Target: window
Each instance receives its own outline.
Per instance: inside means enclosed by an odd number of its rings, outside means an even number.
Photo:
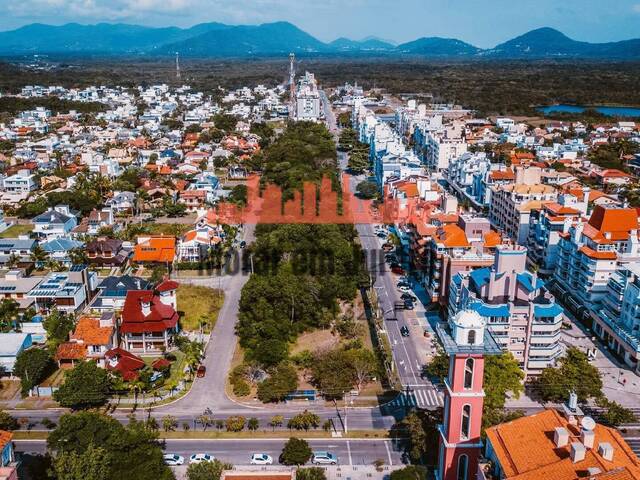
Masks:
[[[463,406],[462,412],[461,427],[461,438],[465,440],[469,439],[470,429],[470,416],[471,406],[467,404]]]
[[[468,343],[469,345],[473,345],[475,344],[476,336],[476,331],[474,330],[470,330],[468,334]]]
[[[474,359],[472,358],[468,358],[465,363],[464,384],[464,389],[471,389],[473,384],[473,379]]]
[[[457,476],[457,480],[467,480],[468,462],[468,457],[465,453],[458,458]]]

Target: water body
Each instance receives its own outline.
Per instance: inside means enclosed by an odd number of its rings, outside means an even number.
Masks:
[[[614,106],[600,106],[586,107],[574,105],[560,104],[555,105],[541,106],[536,109],[546,115],[552,113],[583,113],[586,109],[591,109],[607,116],[628,117],[640,117],[640,108],[636,107]]]

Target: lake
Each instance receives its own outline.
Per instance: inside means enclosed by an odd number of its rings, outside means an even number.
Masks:
[[[633,117],[640,117],[640,108],[636,107],[614,106],[602,106],[586,107],[574,105],[558,104],[559,105],[541,106],[536,109],[546,115],[552,113],[582,113],[588,108],[608,116]]]

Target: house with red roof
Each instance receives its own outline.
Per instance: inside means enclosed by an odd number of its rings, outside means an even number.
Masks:
[[[172,335],[179,331],[176,294],[178,286],[177,282],[170,280],[166,280],[157,285],[154,290],[134,290],[128,291],[122,311],[119,325],[120,345],[123,349],[136,353],[156,353],[169,349],[172,345]]]
[[[139,236],[137,239],[137,245],[135,245],[132,261],[136,263],[157,263],[168,264],[173,263],[176,253],[176,237],[170,236],[159,235],[157,236]]]
[[[99,366],[105,367],[105,353],[116,345],[116,332],[113,312],[105,312],[100,318],[90,317],[81,317],[77,322],[74,331],[70,336],[69,341],[60,344],[57,349],[54,357],[60,368],[72,368],[76,362],[89,359],[97,362]]]
[[[123,380],[128,381],[136,380],[139,374],[138,372],[146,366],[144,360],[130,352],[121,348],[116,347],[110,350],[105,353],[105,367],[108,371],[117,372],[122,376]]]

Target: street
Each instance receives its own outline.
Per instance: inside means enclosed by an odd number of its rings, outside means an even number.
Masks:
[[[276,465],[286,439],[173,439],[165,441],[164,452],[173,453],[184,456],[187,464],[189,455],[197,453],[208,453],[221,460],[237,465],[249,465],[250,457],[252,453],[265,453],[272,456]],[[371,465],[375,460],[380,459],[387,465],[397,465],[402,463],[402,452],[395,448],[393,441],[380,439],[326,439],[322,440],[310,439],[309,443],[313,451],[328,451],[338,456],[338,464],[347,465]],[[46,452],[46,440],[14,440],[16,452],[42,454]]]

